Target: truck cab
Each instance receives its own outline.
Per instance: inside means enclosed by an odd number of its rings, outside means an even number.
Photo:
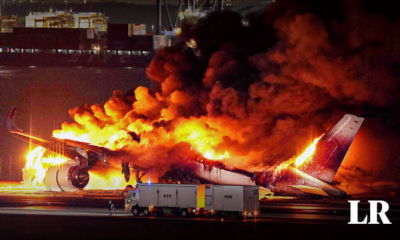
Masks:
[[[132,211],[132,207],[134,207],[138,205],[139,192],[136,190],[131,190],[126,192],[125,205],[125,211],[134,213]]]

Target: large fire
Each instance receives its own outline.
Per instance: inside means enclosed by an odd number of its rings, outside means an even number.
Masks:
[[[36,147],[34,150],[30,151],[26,158],[27,160],[25,167],[22,169],[23,175],[24,185],[27,186],[36,187],[43,186],[43,180],[46,174],[47,169],[52,166],[57,165],[61,165],[69,159],[64,158],[60,155],[51,157],[44,157],[45,149],[41,147]]]
[[[69,160],[60,155],[48,156],[44,157],[46,149],[41,147],[37,147],[28,153],[26,159],[27,161],[25,167],[22,169],[23,173],[23,182],[25,187],[44,187],[43,180],[49,167],[63,164]],[[129,183],[126,183],[119,168],[111,168],[104,174],[103,172],[89,171],[90,179],[89,183],[84,189],[123,189],[129,184],[133,185],[137,184],[133,178]],[[297,168],[299,166],[304,162],[312,155],[315,150],[316,144],[321,137],[317,137],[313,142],[301,155],[296,158],[284,162],[277,167],[275,172],[279,172],[287,167],[294,161]],[[213,150],[209,150],[204,143],[206,141],[202,141],[201,147],[199,149],[204,151],[203,157],[214,160],[219,160],[231,157],[227,151],[222,154],[215,154]],[[191,132],[189,139],[193,140],[192,143],[195,143],[202,134],[198,132]],[[82,138],[73,137],[74,140],[82,140]],[[65,138],[69,134],[63,135]],[[113,142],[118,139],[112,139]],[[117,134],[112,136],[118,136]]]
[[[27,161],[25,167],[22,169],[23,173],[23,185],[26,187],[44,187],[44,183],[43,180],[46,174],[46,172],[51,166],[62,165],[69,160],[60,155],[44,157],[46,149],[41,147],[37,147],[28,153],[26,159]],[[120,169],[110,168],[106,175],[95,171],[89,171],[90,179],[89,183],[84,189],[121,189],[125,188],[129,184],[134,185],[136,180],[131,179],[129,183],[126,183]]]
[[[209,159],[221,161],[225,166],[251,171],[259,171],[271,167],[282,169],[289,163],[300,168],[315,151],[316,141],[296,159],[291,157],[296,154],[297,148],[307,142],[311,133],[321,133],[342,114],[350,110],[357,114],[368,114],[378,109],[385,113],[380,116],[396,116],[393,106],[399,99],[398,65],[400,48],[394,43],[399,42],[397,14],[391,17],[370,7],[364,8],[358,0],[353,4],[342,4],[335,1],[327,5],[320,4],[316,1],[275,1],[266,8],[263,17],[248,26],[243,25],[240,15],[232,12],[221,12],[213,14],[193,28],[192,34],[181,32],[182,42],[174,46],[158,50],[145,72],[151,82],[152,88],[140,87],[125,94],[116,90],[110,99],[103,104],[86,104],[69,111],[74,123],[64,123],[60,130],[53,131],[53,136],[62,139],[71,139],[126,153],[123,158],[110,159],[111,166],[103,172],[92,169],[89,177],[102,179],[97,187],[92,180],[87,187],[97,188],[101,187],[112,188],[125,184],[122,180],[121,167],[122,161],[131,163],[138,162],[145,167],[154,167],[164,173],[173,163],[186,160],[188,150],[177,150],[176,146],[183,142],[190,144],[193,151]],[[37,150],[32,154],[36,160],[25,169],[37,168],[33,172],[39,176],[31,184],[38,184],[45,171],[41,150]],[[370,27],[370,21],[377,23]],[[100,80],[94,84],[102,84]]]
[[[295,157],[283,162],[277,166],[274,166],[273,173],[273,178],[275,178],[279,176],[282,172],[290,166],[294,166],[298,168],[299,167],[304,163],[311,160],[312,158],[313,153],[315,152],[316,146],[318,142],[322,137],[324,135],[321,135],[321,136],[314,139],[314,140],[299,156]]]

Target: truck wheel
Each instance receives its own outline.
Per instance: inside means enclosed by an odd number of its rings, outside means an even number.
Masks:
[[[149,216],[149,210],[147,208],[143,210],[143,214],[146,216]]]
[[[138,216],[139,214],[139,209],[137,208],[133,208],[132,211],[133,216]]]
[[[208,212],[207,214],[207,218],[212,218],[212,216],[211,212]]]
[[[188,217],[189,215],[187,210],[185,209],[184,208],[181,212],[182,217]]]

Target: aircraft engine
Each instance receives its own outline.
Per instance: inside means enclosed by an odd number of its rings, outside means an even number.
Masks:
[[[53,166],[48,169],[44,178],[44,184],[47,189],[53,191],[71,191],[83,189],[87,185],[89,181],[89,174],[86,169],[82,169],[77,165],[73,162],[68,162],[60,166]]]

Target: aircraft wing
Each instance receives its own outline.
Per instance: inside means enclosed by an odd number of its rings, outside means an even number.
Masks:
[[[5,122],[5,126],[9,132],[13,134],[17,138],[30,142],[54,152],[59,153],[70,159],[79,161],[83,159],[81,158],[88,159],[94,161],[98,159],[109,165],[106,159],[106,155],[113,155],[115,152],[109,149],[89,144],[90,143],[76,141],[67,139],[60,139],[56,138],[46,139],[34,136],[26,133],[22,130],[16,127],[14,122],[14,118],[16,110],[14,106],[6,118]]]

